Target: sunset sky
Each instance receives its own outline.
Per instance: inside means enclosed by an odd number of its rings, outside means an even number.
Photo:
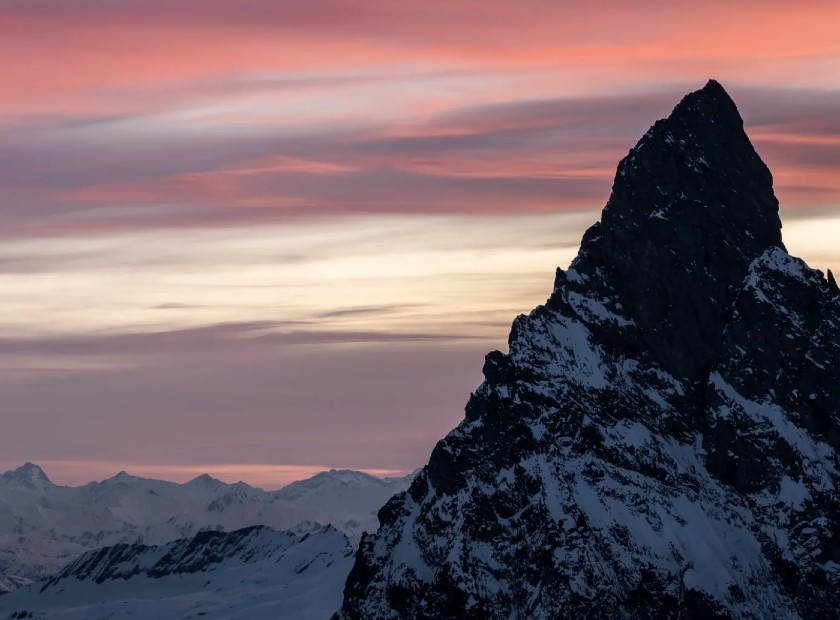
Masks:
[[[667,115],[683,94],[716,77],[736,100],[756,149],[774,173],[788,249],[817,269],[840,268],[840,2],[708,1],[702,3],[532,0],[285,1],[281,0],[5,0],[0,9],[0,470],[37,461],[57,483],[78,484],[119,472],[184,481],[206,471],[229,482],[241,479],[270,489],[333,466],[395,475],[424,465],[435,442],[459,422],[488,350],[504,347],[511,320],[548,298],[556,265],[566,267],[608,196],[616,164],[653,121]]]

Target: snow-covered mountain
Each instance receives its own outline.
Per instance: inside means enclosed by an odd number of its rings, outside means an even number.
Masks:
[[[101,620],[119,618],[170,620],[193,618],[228,620],[236,618],[251,620],[324,620],[340,605],[343,585],[352,563],[353,549],[344,535],[329,525],[306,534],[279,532],[262,525],[230,532],[203,532],[191,537],[156,546],[120,545],[87,552],[50,579],[0,597],[0,618],[32,618],[48,620]]]
[[[838,618],[840,594],[840,290],[830,272],[827,277],[785,252],[770,172],[751,146],[736,106],[718,83],[685,96],[668,119],[657,121],[619,165],[611,195],[599,221],[585,233],[578,256],[566,271],[558,270],[553,291],[546,304],[513,321],[508,351],[487,354],[483,382],[469,400],[464,421],[438,444],[408,490],[382,507],[378,532],[363,536],[339,616],[345,620],[368,618]]]
[[[331,470],[319,473],[308,479],[292,483],[274,493],[275,502],[288,504],[308,515],[312,515],[311,521],[332,525],[346,534],[353,545],[357,545],[362,532],[375,530],[378,526],[377,511],[392,496],[406,489],[416,472],[404,477],[388,478],[379,478],[366,473],[352,470]]]
[[[379,478],[355,471],[330,470],[275,492],[268,492],[243,483],[227,484],[204,474],[184,484],[135,477],[122,472],[106,480],[77,487],[55,486],[37,465],[29,463],[0,475],[0,593],[51,574],[87,550],[111,545],[136,543],[155,545],[190,536],[205,530],[230,531],[253,525],[266,525],[279,530],[308,531],[321,525],[330,524],[343,531],[355,545],[362,531],[377,528],[376,511],[391,496],[407,487],[410,478]]]

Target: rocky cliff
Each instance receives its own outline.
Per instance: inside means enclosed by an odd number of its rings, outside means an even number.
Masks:
[[[381,508],[379,531],[363,539],[345,589],[341,618],[796,618],[835,618],[840,608],[840,380],[840,292],[830,272],[827,277],[785,252],[770,172],[752,147],[735,104],[717,82],[686,96],[667,119],[657,121],[618,166],[611,194],[600,220],[585,233],[578,256],[566,271],[559,270],[548,302],[512,323],[508,353],[491,352],[484,361],[484,381],[468,401],[463,422],[440,442],[410,488]]]

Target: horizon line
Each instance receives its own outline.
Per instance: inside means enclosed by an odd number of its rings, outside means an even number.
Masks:
[[[49,481],[57,486],[73,488],[106,481],[123,474],[136,478],[180,484],[185,484],[203,475],[207,475],[226,484],[244,483],[251,487],[267,491],[279,490],[293,483],[309,479],[319,474],[334,471],[355,471],[383,479],[406,476],[416,470],[377,468],[334,467],[322,465],[278,464],[252,463],[178,464],[149,465],[133,462],[66,460],[45,459],[24,461],[0,460],[0,476],[29,464],[35,465],[46,475]],[[47,472],[64,469],[56,478]],[[114,471],[109,477],[93,472]]]

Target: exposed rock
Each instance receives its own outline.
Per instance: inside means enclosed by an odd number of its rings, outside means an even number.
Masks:
[[[346,586],[341,618],[745,618],[836,617],[840,602],[840,464],[839,300],[835,284],[785,252],[771,174],[751,146],[734,103],[716,81],[703,88],[684,97],[668,119],[657,121],[620,165],[601,221],[585,232],[578,256],[567,271],[558,270],[554,290],[546,304],[513,321],[508,353],[491,352],[484,363],[485,381],[469,399],[464,421],[435,447],[428,464],[408,490],[381,509],[379,532],[364,537]]]

